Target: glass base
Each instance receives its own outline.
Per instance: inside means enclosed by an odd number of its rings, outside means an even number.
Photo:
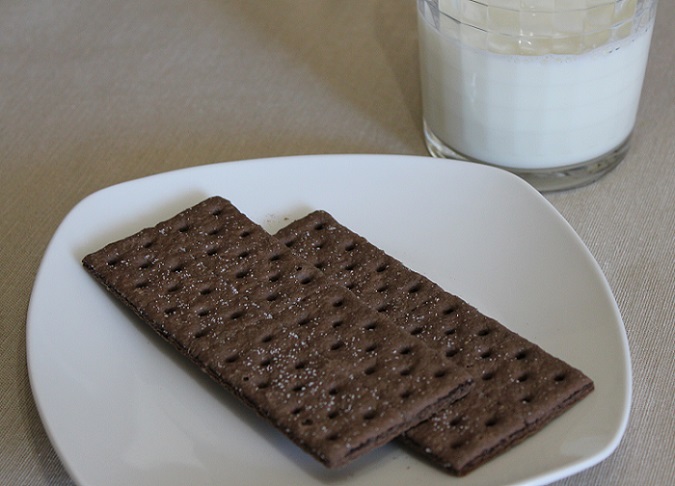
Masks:
[[[463,160],[501,168],[513,173],[529,183],[540,192],[549,192],[576,188],[593,183],[615,168],[625,157],[628,151],[630,143],[630,136],[621,144],[613,150],[601,156],[582,163],[547,169],[520,169],[500,166],[474,159],[456,151],[444,144],[429,128],[425,121],[424,126],[425,141],[428,151],[433,157]]]

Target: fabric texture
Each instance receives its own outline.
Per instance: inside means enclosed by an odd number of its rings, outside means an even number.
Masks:
[[[95,0],[6,0],[0,3],[0,219],[4,226],[0,256],[0,484],[73,484],[47,437],[31,393],[26,362],[26,316],[33,282],[42,256],[57,226],[78,201],[98,188],[177,168],[252,158],[321,153],[384,153],[426,155],[422,132],[415,4],[413,0],[150,0],[131,2]],[[592,186],[546,195],[580,235],[606,275],[624,318],[633,360],[633,405],[627,431],[616,452],[597,466],[562,481],[560,485],[598,485],[667,484],[675,477],[674,362],[675,322],[675,55],[675,2],[660,1],[638,122],[628,157],[615,170]]]

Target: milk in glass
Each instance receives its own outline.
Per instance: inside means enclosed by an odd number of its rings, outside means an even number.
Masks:
[[[426,127],[441,143],[467,158],[515,169],[543,169],[573,165],[602,156],[626,141],[633,130],[647,61],[653,22],[651,12],[637,13],[638,0],[613,1],[598,0],[483,0],[479,2],[459,0],[439,0],[437,11],[418,15],[424,116]],[[563,5],[566,11],[555,11]]]

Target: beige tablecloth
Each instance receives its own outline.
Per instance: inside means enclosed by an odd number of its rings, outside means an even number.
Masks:
[[[72,484],[48,440],[35,408],[27,375],[25,329],[27,307],[36,270],[52,234],[69,210],[84,196],[112,184],[181,167],[260,157],[317,153],[386,153],[426,155],[422,134],[414,0],[3,0],[0,4],[0,219],[4,228],[0,250],[0,437],[0,484]],[[546,195],[590,247],[611,285],[625,321],[633,359],[634,391],[632,413],[626,434],[616,452],[600,464],[560,483],[568,485],[669,485],[675,476],[674,378],[675,308],[675,33],[675,1],[661,0],[638,122],[630,155],[616,170],[596,184],[576,190]]]

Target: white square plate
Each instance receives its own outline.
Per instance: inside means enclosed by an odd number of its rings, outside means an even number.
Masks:
[[[214,164],[146,177],[101,190],[80,202],[61,223],[44,256],[34,286],[28,314],[27,337],[29,374],[35,399],[49,437],[72,478],[82,486],[120,485],[369,484],[480,485],[543,484],[574,474],[603,460],[616,448],[627,424],[631,391],[630,359],[624,327],[612,293],[597,263],[571,227],[541,195],[518,178],[501,170],[467,163],[420,157],[381,155],[317,155]],[[341,222],[403,262],[590,376],[596,384],[595,392],[529,440],[461,479],[447,475],[394,442],[340,470],[328,471],[218,387],[155,336],[104,291],[80,266],[83,255],[167,218],[213,194],[223,196],[271,232],[317,208],[329,211]]]

